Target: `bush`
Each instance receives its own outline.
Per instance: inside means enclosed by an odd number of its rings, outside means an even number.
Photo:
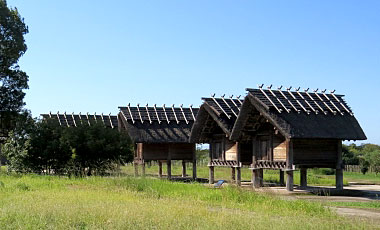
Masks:
[[[30,116],[26,116],[16,129],[12,132],[3,149],[6,156],[9,161],[9,169],[18,172],[29,172],[51,174],[62,174],[75,175],[79,176],[96,174],[100,175],[105,174],[107,170],[113,170],[117,165],[132,161],[132,146],[129,137],[115,129],[106,128],[102,123],[95,123],[90,126],[78,124],[78,127],[61,127],[56,120],[49,119],[42,121],[34,121]]]

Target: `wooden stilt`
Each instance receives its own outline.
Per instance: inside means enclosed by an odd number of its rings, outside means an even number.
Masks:
[[[236,167],[236,184],[239,186],[241,186],[241,167]]]
[[[289,191],[293,191],[293,184],[294,186],[293,177],[293,145],[291,140],[286,140],[286,175],[287,173],[286,190]]]
[[[289,191],[293,191],[293,184],[294,186],[293,177],[293,171],[291,170],[287,171],[286,170],[287,177],[286,186],[286,190]]]
[[[263,173],[263,169],[259,169],[258,172],[259,170],[259,183],[262,188],[264,186]]]
[[[145,162],[143,162],[141,166],[142,166],[142,176],[145,176]]]
[[[161,179],[162,176],[162,163],[163,162],[159,161],[158,162],[159,169],[158,174]]]
[[[214,166],[209,166],[209,182],[210,184],[214,184]]]
[[[279,170],[280,174],[280,180],[279,181],[281,186],[285,185],[284,171],[283,170]]]
[[[182,177],[186,177],[186,162],[184,161],[182,161]]]
[[[196,158],[196,147],[194,144],[193,151],[193,159],[192,163],[193,169],[192,175],[193,173],[193,180],[196,180],[197,176],[197,168],[196,161],[197,163]]]
[[[234,182],[235,180],[235,168],[233,167],[231,167],[231,181]]]
[[[138,174],[138,163],[134,162],[133,165],[134,163],[134,174],[137,178]]]
[[[307,186],[307,168],[301,168],[300,171],[300,184],[301,188],[306,188]]]
[[[253,188],[259,188],[260,186],[259,171],[258,169],[253,169],[252,172],[252,184]]]
[[[336,188],[339,189],[343,189],[343,169],[342,152],[342,143],[339,139],[337,149],[337,157],[336,174]]]
[[[168,160],[167,163],[167,178],[170,179],[172,178],[171,169],[171,160]]]

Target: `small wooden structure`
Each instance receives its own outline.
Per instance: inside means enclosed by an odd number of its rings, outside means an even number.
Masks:
[[[281,87],[274,89],[270,86],[265,90],[262,85],[257,89],[247,89],[248,94],[245,98],[238,117],[232,130],[230,139],[241,142],[250,141],[253,151],[251,168],[253,187],[261,187],[262,169],[279,169],[286,172],[287,176],[286,187],[288,191],[293,191],[293,171],[299,167],[301,174],[301,187],[307,186],[307,168],[320,167],[336,169],[336,188],[343,189],[342,140],[365,140],[366,136],[355,118],[351,109],[344,100],[342,95],[337,95],[334,90],[327,94],[325,90],[321,91],[315,90],[311,92],[308,88],[302,92],[299,88],[292,92],[290,87],[284,91]]]
[[[75,127],[80,124],[87,125],[91,126],[91,125],[99,122],[103,123],[106,127],[111,128],[118,128],[118,120],[116,115],[110,115],[112,114],[104,115],[103,113],[98,115],[97,113],[91,114],[88,113],[84,114],[73,114],[75,113],[67,114],[66,112],[62,113],[57,112],[56,114],[52,114],[51,112],[48,114],[41,114],[42,118],[45,119],[55,119],[59,122],[60,126],[73,127]]]
[[[200,143],[209,143],[209,183],[214,184],[214,167],[231,167],[232,181],[236,181],[236,183],[240,185],[241,181],[241,169],[242,165],[250,165],[252,158],[252,149],[250,143],[238,143],[229,139],[231,134],[232,129],[237,118],[243,101],[238,98],[234,99],[232,97],[226,98],[223,96],[219,98],[215,98],[214,95],[209,98],[201,98],[204,102],[200,108],[196,120],[191,130],[190,141]]]
[[[119,130],[126,131],[135,144],[134,162],[135,170],[135,174],[138,175],[138,165],[142,165],[142,174],[145,175],[145,162],[150,161],[158,161],[159,167],[159,176],[162,177],[162,163],[167,162],[167,176],[170,180],[172,176],[171,169],[171,164],[173,160],[182,160],[182,176],[186,177],[186,162],[191,162],[193,166],[193,179],[196,179],[196,166],[195,143],[189,143],[189,137],[191,128],[194,122],[199,109],[190,107],[186,108],[181,105],[180,107],[165,107],[165,104],[161,107],[153,106],[141,106],[131,107],[129,103],[127,107],[119,107],[120,111],[118,115],[119,126]]]

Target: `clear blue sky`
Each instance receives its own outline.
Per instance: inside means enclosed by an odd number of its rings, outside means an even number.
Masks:
[[[368,137],[368,142],[380,144],[380,101],[380,1],[348,1],[220,1],[183,1],[120,1],[83,0],[79,1],[23,0],[8,0],[8,5],[17,7],[31,31],[25,38],[29,49],[20,62],[21,67],[30,77],[30,86],[26,98],[27,108],[31,109],[34,116],[51,111],[117,113],[117,107],[129,103],[171,104],[200,105],[200,98],[211,94],[244,95],[246,87],[255,87],[260,83],[311,88],[336,89],[337,93],[344,94]]]

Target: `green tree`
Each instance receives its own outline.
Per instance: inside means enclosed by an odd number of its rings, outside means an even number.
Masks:
[[[27,48],[25,43],[24,36],[28,32],[28,28],[25,24],[23,19],[19,14],[16,8],[8,8],[6,0],[0,0],[0,96],[0,108],[4,111],[20,111],[24,105],[23,101],[25,94],[23,90],[28,88],[28,77],[26,73],[20,70],[18,63],[20,57],[26,52]]]

